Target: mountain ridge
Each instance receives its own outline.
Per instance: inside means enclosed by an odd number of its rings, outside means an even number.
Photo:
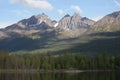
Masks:
[[[3,34],[6,35],[4,34],[8,35],[5,37],[10,36],[11,36],[10,33],[14,33],[19,34],[23,36],[26,36],[24,35],[28,36],[37,33],[35,32],[39,33],[37,32],[41,33],[45,31],[56,31],[56,34],[60,34],[62,36],[68,37],[68,38],[72,36],[72,37],[76,37],[76,35],[78,36],[80,35],[87,30],[90,26],[94,24],[94,21],[84,17],[81,17],[78,13],[74,13],[72,16],[68,15],[66,15],[59,21],[58,22],[49,18],[46,14],[42,13],[43,14],[35,15],[37,16],[34,15],[27,19],[20,20],[20,21],[16,23],[9,26],[8,26],[2,30],[1,31],[2,36]],[[68,35],[66,35],[66,32],[70,34]]]
[[[37,18],[40,18],[40,19],[37,19],[36,18],[35,16],[33,17],[28,18],[28,23],[25,19],[26,22],[23,21],[17,22],[26,25],[26,23],[30,25],[32,24],[32,26],[22,26],[23,28],[21,29],[17,28],[14,30],[15,29],[7,29],[7,28],[0,30],[0,38],[1,36],[0,43],[0,50],[4,50],[12,52],[17,52],[22,51],[28,53],[45,53],[50,52],[56,54],[68,52],[73,53],[80,53],[85,55],[86,54],[97,54],[104,53],[115,54],[119,54],[120,44],[120,22],[120,12],[118,11],[107,15],[98,21],[96,22],[92,21],[85,17],[81,17],[80,15],[75,13],[74,15],[70,16],[71,15],[66,15],[59,21],[52,20],[47,16],[45,14],[41,14],[46,17],[44,18],[41,22],[41,16],[37,16]],[[30,18],[32,18],[36,19],[29,23]],[[46,23],[47,21],[48,23],[48,24]],[[13,28],[15,26],[11,27]]]
[[[117,12],[114,12],[105,16],[101,19],[96,22],[93,26],[93,28],[92,26],[93,31],[98,32],[109,32],[120,31],[120,11],[115,11]]]

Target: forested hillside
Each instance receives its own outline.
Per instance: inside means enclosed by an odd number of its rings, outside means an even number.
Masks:
[[[0,70],[60,70],[65,69],[72,70],[70,69],[75,70],[77,69],[82,70],[119,70],[120,68],[120,56],[109,56],[105,54],[102,54],[98,56],[92,57],[81,56],[80,54],[74,55],[76,54],[66,54],[54,56],[49,54],[45,55],[26,55],[22,56],[14,55],[10,55],[3,52],[0,52]]]

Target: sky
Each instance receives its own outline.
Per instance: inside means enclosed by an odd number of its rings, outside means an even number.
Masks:
[[[44,13],[49,16],[52,20],[56,20],[59,21],[64,15],[68,14],[73,15],[75,13],[79,13],[81,16],[86,17],[87,17],[96,21],[100,19],[104,16],[108,14],[116,11],[120,11],[120,0],[0,0],[0,28],[3,28],[14,23],[18,22],[20,20],[28,18],[32,16],[32,15],[36,15]]]

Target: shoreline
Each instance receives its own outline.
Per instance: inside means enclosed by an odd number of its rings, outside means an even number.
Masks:
[[[66,70],[68,69],[64,70],[63,69],[61,70],[35,70],[31,69],[31,70],[26,69],[28,70],[24,69],[15,70],[11,69],[6,69],[4,70],[0,70],[0,73],[77,73],[90,72],[107,72],[118,71],[120,70]]]

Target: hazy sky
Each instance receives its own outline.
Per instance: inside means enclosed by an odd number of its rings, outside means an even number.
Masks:
[[[69,14],[71,15],[76,12],[79,13],[80,13],[81,16],[85,16],[89,18],[94,20],[98,20],[99,19],[107,14],[108,14],[115,11],[119,11],[120,9],[120,0],[0,0],[0,27],[4,27],[8,25],[12,24],[22,19],[27,18],[33,15],[37,15],[43,13],[47,14],[51,19],[60,20],[65,14]]]

